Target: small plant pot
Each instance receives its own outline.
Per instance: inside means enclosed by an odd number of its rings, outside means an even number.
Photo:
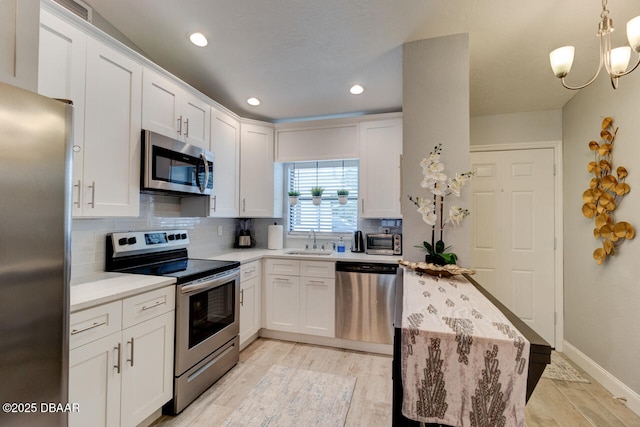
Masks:
[[[292,206],[296,206],[298,204],[299,198],[298,196],[289,196],[289,204]]]
[[[312,196],[312,199],[313,205],[320,205],[322,197],[320,196]]]
[[[338,196],[338,198],[339,204],[343,205],[347,204],[348,200],[348,196]]]

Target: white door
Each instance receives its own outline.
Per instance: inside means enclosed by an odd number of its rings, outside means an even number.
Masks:
[[[476,273],[476,280],[553,346],[555,342],[555,297],[555,275],[554,222],[555,218],[554,171],[554,149],[530,149],[522,150],[471,152],[471,166],[475,175],[471,182],[473,205],[470,213],[473,224],[472,249],[472,263]]]

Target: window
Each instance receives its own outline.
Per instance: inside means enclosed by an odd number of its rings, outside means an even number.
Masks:
[[[288,228],[289,233],[301,232],[306,234],[312,229],[317,232],[340,233],[351,233],[357,229],[358,215],[358,160],[338,160],[334,161],[300,162],[287,164],[288,191],[293,190],[300,192],[299,200],[296,206],[289,205]],[[317,186],[324,188],[321,205],[314,205],[312,199],[311,188]],[[337,192],[340,188],[349,190],[346,204],[339,204]]]

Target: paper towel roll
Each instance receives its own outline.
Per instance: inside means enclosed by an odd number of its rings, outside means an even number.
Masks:
[[[268,225],[268,249],[283,249],[283,225]]]

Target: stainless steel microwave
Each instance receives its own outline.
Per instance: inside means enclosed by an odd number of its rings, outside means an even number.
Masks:
[[[181,194],[189,194],[210,195],[213,191],[213,153],[196,146],[188,144],[148,130],[142,130],[142,140],[141,189],[148,191],[157,191]]]
[[[366,234],[366,254],[392,255],[402,255],[402,234],[386,234]]]

